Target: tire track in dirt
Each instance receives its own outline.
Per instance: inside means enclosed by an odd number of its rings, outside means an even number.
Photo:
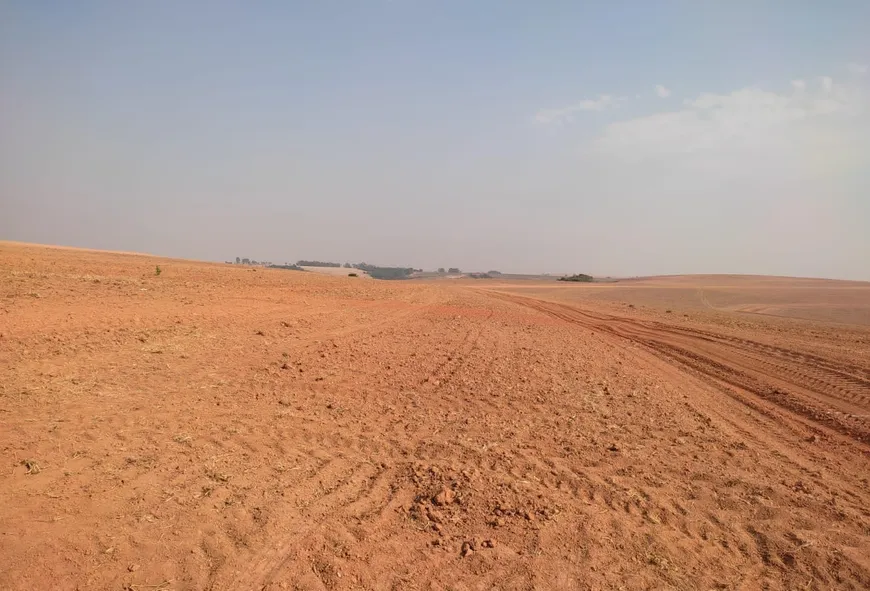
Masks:
[[[658,322],[645,322],[583,310],[562,304],[499,292],[487,292],[494,297],[519,304],[575,325],[609,334],[641,345],[670,362],[699,373],[731,396],[734,388],[846,435],[865,444],[870,444],[870,381],[863,376],[870,375],[870,369],[837,362],[814,355],[705,331],[673,326]]]
[[[800,363],[809,363],[825,369],[830,373],[845,381],[866,389],[870,389],[870,368],[865,368],[844,362],[834,361],[805,352],[801,352],[737,337],[718,334],[698,329],[689,329],[681,327],[671,326],[655,322],[638,323],[648,327],[676,334],[681,334],[732,345],[738,348],[755,350],[763,354],[767,357],[780,357]]]
[[[262,589],[287,580],[304,581],[313,588],[329,588],[333,586],[332,558],[321,551],[327,537],[346,540],[351,544],[377,537],[381,543],[388,544],[401,532],[384,524],[395,517],[397,508],[410,493],[400,485],[403,458],[401,446],[375,434],[334,433],[307,440],[300,452],[314,460],[305,462],[309,466],[298,481],[284,488],[281,497],[282,516],[278,524],[261,533],[262,538],[268,541],[265,547],[249,555],[246,562],[237,564],[233,576],[224,569],[213,582],[215,588],[240,589]],[[350,326],[334,328],[307,334],[305,339],[295,343],[297,348],[311,347],[332,339],[343,339],[363,333],[366,338],[387,333],[411,318],[425,316],[427,309],[438,301],[440,292],[432,290],[425,302],[403,306],[397,310],[374,306],[366,310],[383,312],[377,318]],[[445,359],[436,364],[423,383],[422,390],[436,392],[445,386],[475,348],[481,331],[476,326],[461,337]],[[229,586],[222,586],[229,579]]]
[[[811,396],[848,418],[855,416],[862,418],[866,413],[870,382],[865,384],[858,378],[850,380],[844,379],[841,372],[811,363],[790,363],[780,358],[764,354],[758,343],[748,341],[746,347],[741,347],[729,342],[723,342],[708,338],[698,338],[689,331],[681,330],[639,328],[631,323],[615,320],[611,322],[623,336],[653,347],[665,348],[672,353],[676,352],[697,362],[699,358],[715,362],[718,366],[737,367],[745,374],[763,385],[767,383],[774,388],[803,389]],[[684,348],[690,344],[687,339],[691,339],[692,351]],[[782,395],[789,392],[774,392]]]
[[[483,327],[492,315],[491,311],[485,321],[476,325],[468,331],[462,341],[452,352],[446,361],[440,363],[426,379],[425,384],[431,384],[433,388],[430,395],[442,392],[454,379],[457,374],[470,363],[480,348],[480,339],[484,332]]]
[[[299,569],[299,564],[290,569],[290,564],[298,554],[307,552],[314,545],[310,539],[321,535],[325,528],[354,539],[358,537],[344,525],[346,521],[359,521],[361,516],[381,516],[396,497],[392,486],[395,476],[395,470],[360,457],[351,459],[350,456],[330,454],[330,458],[302,481],[287,489],[283,504],[286,509],[280,531],[275,531],[268,537],[276,541],[270,547],[252,556],[250,561],[226,589],[260,589],[272,582],[287,575],[287,570]],[[325,455],[321,450],[317,455]]]

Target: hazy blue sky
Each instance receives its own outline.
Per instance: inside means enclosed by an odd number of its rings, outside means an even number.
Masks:
[[[242,256],[280,261],[304,258],[484,270],[613,274],[740,272],[870,279],[870,1],[798,1],[638,2],[382,0],[286,2],[52,2],[0,0],[0,238],[221,260]]]

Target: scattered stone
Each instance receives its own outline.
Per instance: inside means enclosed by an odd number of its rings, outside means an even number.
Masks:
[[[485,548],[491,548],[489,549],[495,548],[495,544],[496,544],[494,539],[487,539],[483,540],[482,545]]]
[[[135,572],[139,570],[140,566],[139,564],[133,564],[128,567],[128,571],[131,572]]]
[[[612,452],[617,452],[619,451],[619,447],[615,444],[611,444],[607,449]]]
[[[467,542],[463,542],[460,553],[462,557],[466,557],[473,553],[474,549],[471,542],[465,541]]]

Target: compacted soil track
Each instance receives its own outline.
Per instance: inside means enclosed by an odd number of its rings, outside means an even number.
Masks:
[[[701,375],[727,393],[734,395],[758,408],[763,408],[763,401],[794,412],[810,420],[848,435],[863,443],[870,443],[870,367],[863,367],[759,342],[692,327],[683,327],[652,320],[629,318],[581,309],[574,306],[532,298],[496,293],[497,297],[523,305],[585,328],[613,335],[648,348],[667,361]]]

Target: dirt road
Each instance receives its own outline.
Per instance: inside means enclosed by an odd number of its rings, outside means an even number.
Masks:
[[[562,301],[557,297],[522,297],[508,286],[477,288],[461,282],[391,283],[113,254],[0,243],[0,520],[0,589],[867,589],[870,585],[870,448],[868,444],[868,328],[772,319],[722,324],[713,317]]]
[[[818,422],[864,443],[870,443],[870,367],[864,367],[742,338],[690,327],[675,326],[655,321],[634,319],[583,310],[559,303],[532,298],[494,293],[496,297],[520,304],[584,328],[599,331],[622,338],[629,343],[641,345],[654,352],[667,363],[702,377],[711,384],[760,412],[777,415],[776,407],[788,410],[806,419],[806,427]]]

